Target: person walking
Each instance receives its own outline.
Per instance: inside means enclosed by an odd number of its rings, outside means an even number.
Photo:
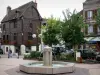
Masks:
[[[19,49],[16,49],[17,53],[17,57],[19,60]]]
[[[8,58],[10,58],[10,50],[8,50]]]
[[[12,57],[12,51],[13,50],[9,49],[8,54],[8,58]]]

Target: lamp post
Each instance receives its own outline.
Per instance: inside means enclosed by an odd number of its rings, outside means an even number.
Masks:
[[[37,37],[36,34],[32,34],[33,39]],[[36,49],[37,51],[37,47],[36,45]],[[37,41],[37,43],[38,43],[38,42]]]
[[[39,34],[39,36],[41,39],[41,51],[43,51],[43,46],[42,35],[42,31],[41,29],[41,34]]]
[[[24,44],[23,41],[24,37],[23,39],[23,32],[21,33],[22,39],[22,44]]]

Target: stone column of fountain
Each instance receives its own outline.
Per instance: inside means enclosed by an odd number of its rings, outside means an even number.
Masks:
[[[43,65],[46,66],[52,66],[52,48],[48,46],[44,48],[43,55]]]

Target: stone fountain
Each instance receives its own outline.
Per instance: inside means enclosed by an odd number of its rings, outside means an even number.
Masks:
[[[34,62],[25,64],[21,64],[19,68],[20,70],[27,73],[31,73],[32,75],[32,73],[41,74],[54,74],[65,73],[69,73],[70,71],[70,73],[74,71],[75,69],[75,64],[73,63],[66,62],[56,61],[52,61],[52,48],[47,46],[47,47],[44,48],[43,55],[43,61]]]

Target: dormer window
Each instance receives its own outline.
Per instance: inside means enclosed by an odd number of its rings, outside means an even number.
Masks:
[[[20,12],[21,11],[17,10],[14,12],[16,13],[16,17],[19,17],[20,13]]]

